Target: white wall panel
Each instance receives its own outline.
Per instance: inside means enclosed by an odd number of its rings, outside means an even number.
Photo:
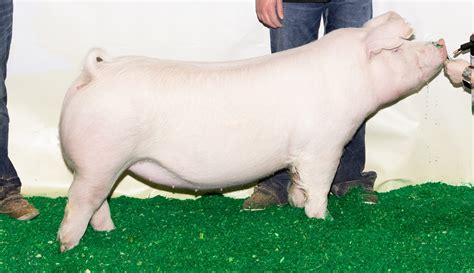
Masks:
[[[72,176],[62,160],[57,134],[57,128],[62,100],[69,85],[79,73],[83,57],[91,47],[101,46],[113,55],[141,55],[169,59],[209,61],[222,61],[253,57],[269,53],[269,31],[257,22],[253,0],[240,1],[19,1],[15,1],[13,39],[8,69],[9,110],[11,115],[10,154],[23,182],[23,192],[28,195],[43,195],[52,196],[65,195],[70,184]],[[367,169],[378,171],[377,189],[383,191],[407,185],[433,181],[442,181],[455,185],[473,182],[473,124],[470,94],[452,86],[442,74],[419,93],[379,113],[368,122],[367,137]],[[450,52],[468,40],[473,28],[472,24],[473,7],[470,1],[374,1],[374,16],[389,10],[396,10],[414,26],[418,40],[444,38]],[[160,192],[127,176],[114,193],[140,197],[152,196]],[[247,195],[251,190],[233,194],[239,196]],[[164,193],[176,197],[180,195]]]

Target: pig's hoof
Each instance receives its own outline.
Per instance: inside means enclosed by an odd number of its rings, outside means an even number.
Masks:
[[[63,253],[67,251],[69,249],[64,245],[60,245],[60,252]]]
[[[62,233],[61,230],[58,232],[57,239],[58,241],[59,239],[60,247],[60,252],[63,253],[75,247],[79,242],[79,240],[75,240],[69,239],[73,237],[64,235],[68,234],[63,231]]]
[[[311,202],[307,202],[306,206],[305,207],[305,213],[309,218],[326,219],[328,218],[326,217],[330,217],[329,212],[328,213],[325,203],[324,205],[320,203],[319,204],[315,204]]]
[[[62,243],[61,241],[60,246],[60,252],[63,253],[73,248],[78,244],[76,243],[77,244],[71,243]]]
[[[61,237],[61,235],[59,235],[60,247],[60,252],[63,253],[75,247],[78,243],[79,242],[76,242],[68,241]]]
[[[325,219],[331,219],[331,217],[328,212],[327,210],[320,211],[316,211],[314,212],[307,209],[305,209],[305,214],[310,218]]]
[[[288,200],[291,206],[292,205],[294,207],[303,208],[305,207],[306,197],[304,191],[298,188],[297,188],[291,187],[293,188],[290,188]]]
[[[105,232],[106,231],[111,231],[115,229],[114,223],[110,220],[112,219],[101,222],[99,222],[91,221],[91,225],[95,231]]]
[[[115,226],[112,224],[111,226],[107,225],[101,226],[96,226],[92,225],[93,229],[96,231],[102,232],[106,232],[111,231],[115,229]]]

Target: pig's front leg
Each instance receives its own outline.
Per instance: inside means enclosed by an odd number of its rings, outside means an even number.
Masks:
[[[342,154],[342,148],[336,150],[328,148],[326,154],[317,153],[315,152],[309,156],[304,156],[296,162],[295,167],[299,177],[299,185],[304,192],[306,198],[304,207],[306,215],[311,218],[316,218],[323,219],[329,216],[327,209],[327,202],[331,184],[335,175],[340,158]]]

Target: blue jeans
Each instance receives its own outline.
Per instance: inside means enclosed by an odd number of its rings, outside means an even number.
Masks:
[[[321,17],[324,21],[325,33],[328,33],[339,28],[352,27],[360,27],[367,21],[372,18],[372,0],[332,0],[327,3],[283,3],[284,14],[283,27],[270,30],[271,46],[272,53],[281,51],[303,45],[318,39],[318,32],[320,25]],[[352,139],[346,146],[336,173],[333,183],[342,183],[363,178],[362,173],[365,166],[365,122],[358,130]],[[270,177],[262,181],[260,186],[272,189],[282,198],[286,198],[286,195],[290,181],[290,177],[286,170],[281,170]]]
[[[12,0],[0,0],[0,201],[12,192],[20,192],[21,183],[16,171],[11,161],[8,156],[9,117],[7,107],[7,93],[5,83],[7,68],[6,66],[9,54],[12,32],[12,25],[13,5]]]

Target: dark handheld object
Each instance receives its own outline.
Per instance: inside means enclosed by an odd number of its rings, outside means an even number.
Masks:
[[[461,45],[457,50],[453,52],[454,57],[455,57],[460,54],[469,49],[470,49],[471,59],[471,66],[474,65],[473,61],[474,51],[474,34],[470,36],[470,41]]]
[[[453,52],[454,57],[468,50],[469,48],[470,52],[470,64],[469,68],[471,69],[466,69],[463,73],[463,83],[464,87],[470,90],[472,89],[472,84],[470,80],[472,71],[473,68],[474,70],[474,35],[473,33],[470,37],[470,41],[461,45],[460,48]]]

